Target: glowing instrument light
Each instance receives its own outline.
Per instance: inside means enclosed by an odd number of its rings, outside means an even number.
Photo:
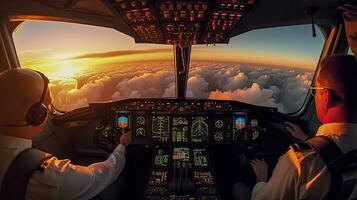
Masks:
[[[136,42],[145,43],[173,44],[180,46],[186,46],[194,44],[202,44],[229,43],[230,33],[235,26],[241,19],[252,5],[255,0],[226,0],[208,1],[174,0],[114,0],[116,7],[120,14],[128,24],[133,31],[138,36]]]
[[[129,125],[129,121],[128,117],[124,116],[120,116],[122,117],[118,117],[117,120],[117,125],[118,127],[123,129],[128,127]]]
[[[236,129],[240,129],[238,130],[245,128],[246,128],[246,118],[242,117],[239,117],[235,119],[234,128]]]

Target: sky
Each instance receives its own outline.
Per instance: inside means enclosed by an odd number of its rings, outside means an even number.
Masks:
[[[91,70],[96,67],[107,66],[110,64],[142,61],[159,60],[173,60],[172,45],[143,44],[135,44],[134,39],[113,29],[86,25],[58,22],[36,21],[29,21],[23,23],[13,35],[15,44],[22,67],[31,67],[51,75],[64,76],[78,73],[84,70]],[[297,68],[303,68],[311,70],[315,69],[322,48],[324,43],[324,37],[319,31],[316,38],[312,37],[311,25],[303,25],[301,26],[276,28],[259,30],[252,31],[230,39],[229,45],[224,44],[215,46],[198,45],[193,47],[191,58],[192,61],[198,60],[203,61],[222,61],[261,64],[277,66],[285,66]]]
[[[29,21],[22,24],[16,31],[13,36],[16,49],[22,67],[35,69],[44,73],[50,78],[50,87],[53,97],[53,103],[58,109],[66,111],[85,106],[92,102],[112,101],[128,98],[161,97],[175,97],[175,83],[173,59],[173,49],[172,45],[135,44],[134,39],[113,29],[100,27],[60,22]],[[213,46],[200,45],[194,46],[192,50],[190,72],[188,81],[187,96],[196,98],[225,99],[236,100],[257,105],[277,107],[281,112],[292,112],[299,108],[304,101],[322,49],[324,44],[324,39],[320,31],[314,39],[312,35],[311,25],[256,30],[231,38],[230,43]]]

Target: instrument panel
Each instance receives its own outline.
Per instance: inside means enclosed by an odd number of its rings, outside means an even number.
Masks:
[[[126,113],[114,115],[115,127],[112,128],[120,134],[131,131],[133,135],[133,144],[213,144],[232,144],[237,137],[245,131],[252,127],[248,122],[249,121],[253,125],[258,123],[258,119],[252,119],[248,120],[248,113],[236,113],[233,115],[218,115],[214,116],[210,115],[176,115],[144,113]]]
[[[179,99],[128,99],[115,102],[91,104],[88,108],[76,110],[57,118],[56,123],[75,121],[79,119],[88,120],[92,116],[96,118],[95,143],[97,147],[111,150],[117,146],[121,134],[132,133],[132,145],[141,145],[152,152],[152,157],[147,159],[151,164],[148,178],[145,182],[144,199],[210,199],[219,200],[222,196],[219,185],[220,175],[216,173],[217,154],[212,153],[212,149],[217,149],[225,151],[234,149],[238,147],[240,152],[254,152],[265,147],[268,141],[266,135],[271,132],[266,127],[270,129],[269,118],[277,109],[255,106],[234,101]]]
[[[245,106],[237,107],[226,101],[180,101],[176,102],[168,101],[149,101],[140,100],[124,104],[111,106],[112,114],[106,118],[101,126],[98,130],[99,138],[108,138],[108,129],[117,134],[126,133],[130,131],[133,136],[133,144],[145,145],[194,144],[226,145],[234,144],[238,141],[251,140],[257,139],[265,130],[257,115]],[[105,140],[97,140],[100,141],[105,143]]]

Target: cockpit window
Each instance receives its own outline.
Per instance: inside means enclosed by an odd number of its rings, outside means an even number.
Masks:
[[[173,47],[169,45],[135,44],[134,39],[113,29],[72,23],[41,21],[25,21],[16,31],[13,35],[15,45],[22,68],[31,68],[44,73],[49,77],[54,106],[60,110],[67,111],[86,106],[91,102],[98,102],[118,100],[129,98],[147,98],[175,97],[174,59]],[[194,46],[192,50],[190,70],[187,93],[187,97],[218,99],[231,99],[258,105],[278,107],[280,112],[293,112],[300,108],[304,101],[316,67],[325,39],[317,27],[317,38],[312,37],[311,25],[302,25],[251,31],[231,39],[228,45],[207,46],[203,45]]]
[[[229,45],[202,46],[194,47],[192,51],[190,73],[188,83],[188,87],[187,96],[194,97],[216,99],[225,99],[236,100],[256,105],[277,107],[280,112],[289,113],[296,111],[301,108],[306,97],[325,42],[325,38],[316,26],[317,34],[316,38],[312,37],[312,30],[311,25],[299,25],[294,26],[271,28],[251,31],[231,39]]]
[[[22,24],[13,35],[15,45],[22,68],[31,68],[44,73],[50,78],[50,87],[53,97],[53,104],[58,110],[68,111],[80,107],[86,106],[91,102],[100,102],[130,98],[153,97],[174,97],[175,89],[172,46],[165,45],[135,44],[134,39],[113,29],[86,25],[59,22],[39,21],[27,21]]]

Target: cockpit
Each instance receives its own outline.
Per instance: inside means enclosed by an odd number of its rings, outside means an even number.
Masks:
[[[0,72],[12,68],[30,68],[45,74],[50,80],[49,87],[52,93],[52,111],[41,134],[33,138],[33,146],[61,158],[69,158],[77,165],[88,165],[107,158],[117,146],[121,135],[131,132],[132,144],[127,147],[125,167],[118,178],[122,184],[107,189],[119,193],[121,199],[219,200],[233,199],[232,187],[237,181],[253,185],[255,181],[255,174],[249,162],[253,159],[263,159],[270,165],[269,175],[279,159],[297,140],[287,131],[285,122],[297,123],[311,137],[322,123],[317,119],[314,99],[308,88],[314,84],[321,60],[331,54],[352,54],[345,33],[344,24],[338,7],[342,5],[341,1],[227,0],[204,1],[136,0],[37,0],[26,1],[14,0],[0,3],[1,31]]]

